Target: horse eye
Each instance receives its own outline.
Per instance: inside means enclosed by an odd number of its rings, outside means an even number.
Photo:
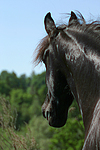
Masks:
[[[43,57],[43,61],[47,66],[49,54],[49,50],[46,50],[44,53]]]

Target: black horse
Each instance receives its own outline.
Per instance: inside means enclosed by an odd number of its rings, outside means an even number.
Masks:
[[[38,53],[36,59],[37,62],[43,61],[46,67],[46,82],[48,89],[46,99],[42,107],[43,116],[47,119],[50,125],[54,127],[61,127],[66,123],[69,106],[72,104],[74,98],[75,98],[79,106],[81,114],[83,119],[85,130],[85,140],[83,150],[100,150],[100,24],[97,22],[93,22],[90,24],[86,24],[85,20],[81,14],[76,15],[74,12],[71,12],[71,16],[67,25],[64,24],[57,27],[56,26],[52,18],[50,13],[46,14],[44,22],[46,31],[48,35],[42,40],[38,47]]]

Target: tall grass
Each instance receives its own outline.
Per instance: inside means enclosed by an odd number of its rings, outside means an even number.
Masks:
[[[37,145],[33,136],[32,136],[30,128],[29,129],[27,124],[26,127],[27,125],[27,133],[24,133],[24,135],[20,135],[20,132],[16,130],[16,126],[17,112],[15,109],[11,108],[11,106],[9,102],[9,101],[2,97],[0,97],[0,150],[38,150]]]

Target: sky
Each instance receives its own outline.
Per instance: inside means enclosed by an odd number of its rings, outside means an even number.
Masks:
[[[44,71],[45,69],[44,65],[40,65],[36,67],[33,65],[33,61],[35,57],[35,56],[34,52],[41,39],[47,35],[44,28],[44,18],[46,14],[46,13],[51,12],[52,16],[55,21],[56,24],[63,23],[67,23],[68,19],[67,17],[67,13],[70,13],[72,10],[75,11],[77,10],[81,12],[85,19],[88,21],[92,19],[96,20],[99,16],[100,19],[100,1],[98,0],[58,0],[7,0],[0,0],[0,73],[5,70],[11,73],[11,72],[15,72],[17,76],[24,74],[28,76],[30,76],[33,71],[37,74],[38,74]]]

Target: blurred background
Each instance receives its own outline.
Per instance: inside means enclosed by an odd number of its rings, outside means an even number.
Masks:
[[[83,0],[85,1],[79,0],[60,0],[62,1],[54,0],[47,0],[49,1],[43,0],[13,0],[0,0],[0,72],[3,70],[8,70],[6,71],[10,72],[14,71],[17,75],[25,74],[28,76],[34,71],[38,74],[45,70],[44,66],[42,65],[35,68],[34,67],[32,62],[33,62],[34,57],[33,53],[41,39],[45,36],[46,36],[46,33],[44,29],[44,18],[47,12],[51,12],[56,24],[63,23],[67,23],[67,14],[65,13],[69,13],[72,11],[70,10],[76,11],[76,10],[80,11],[86,20],[87,21],[88,21],[92,19],[94,20],[98,19],[100,12],[100,1],[96,0]]]

